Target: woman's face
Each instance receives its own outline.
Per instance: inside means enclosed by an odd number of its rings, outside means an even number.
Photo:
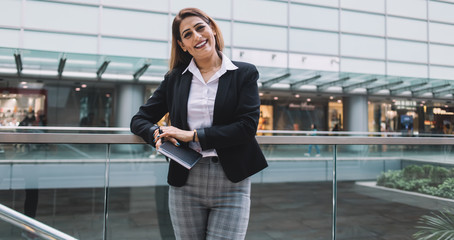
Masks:
[[[216,53],[216,45],[215,36],[216,34],[213,30],[210,25],[200,18],[195,16],[190,16],[183,19],[180,25],[180,36],[182,40],[178,42],[180,46],[184,51],[188,51],[195,59],[209,57]]]

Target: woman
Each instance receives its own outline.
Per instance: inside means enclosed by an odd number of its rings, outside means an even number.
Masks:
[[[222,52],[224,46],[221,32],[214,20],[199,9],[187,8],[179,12],[172,23],[172,47],[170,61],[170,70],[158,88],[132,119],[130,130],[158,149],[164,140],[173,142],[176,146],[187,145],[204,156],[190,171],[171,160],[168,175],[169,191],[169,208],[173,227],[177,239],[244,239],[249,219],[250,201],[250,176],[267,167],[266,161],[255,138],[260,111],[260,102],[258,94],[257,80],[259,75],[255,66],[247,63],[231,61]],[[155,125],[168,112],[171,125],[162,128]]]

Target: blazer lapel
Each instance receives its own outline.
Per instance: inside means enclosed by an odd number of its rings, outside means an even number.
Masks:
[[[185,129],[189,129],[189,126],[187,120],[187,107],[189,94],[192,80],[192,74],[188,71],[182,75],[178,91],[174,94],[182,94],[178,97],[179,101],[176,107],[180,113],[178,114],[181,116],[181,120],[182,124],[184,124],[183,128]]]
[[[227,94],[230,88],[231,80],[232,82],[233,72],[235,71],[228,70],[227,72],[220,77],[217,91],[215,100],[213,118],[213,125],[216,123],[222,111],[222,107],[225,103],[227,99]]]

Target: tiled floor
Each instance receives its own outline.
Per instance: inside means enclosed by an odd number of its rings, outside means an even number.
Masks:
[[[251,240],[307,240],[324,240],[331,239],[332,229],[332,182],[305,182],[303,183],[285,183],[253,184],[251,218],[246,239]],[[432,210],[407,205],[394,200],[389,201],[380,197],[374,197],[367,192],[379,190],[366,190],[352,182],[340,182],[338,186],[337,230],[336,234],[337,240],[399,240],[414,239],[410,236],[417,231],[415,227],[420,216],[429,214]],[[166,187],[143,187],[139,188],[114,188],[109,191],[109,218],[107,232],[108,239],[173,239],[168,217],[165,213]],[[36,219],[79,239],[103,239],[103,197],[104,189],[60,189],[56,190],[39,190],[37,215]],[[25,195],[24,190],[0,191],[0,203],[22,212]],[[19,230],[0,220],[0,240],[23,239]],[[406,198],[403,194],[402,201]],[[166,233],[171,237],[165,237]]]

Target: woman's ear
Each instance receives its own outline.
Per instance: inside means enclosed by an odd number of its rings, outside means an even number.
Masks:
[[[181,48],[185,53],[187,50],[184,46],[184,44],[179,40],[177,40],[178,43]]]

